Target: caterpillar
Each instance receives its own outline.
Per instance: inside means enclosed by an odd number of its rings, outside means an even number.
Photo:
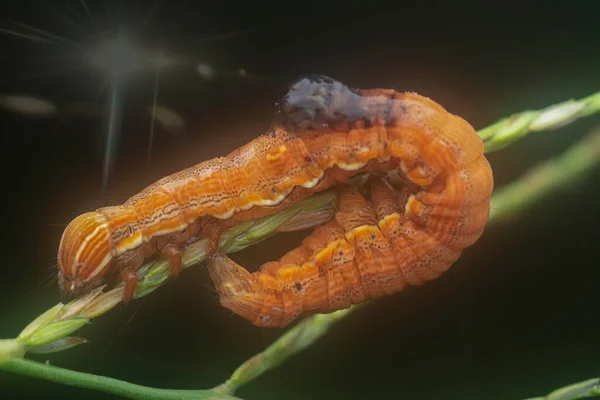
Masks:
[[[76,217],[63,232],[58,251],[59,284],[63,293],[72,294],[86,292],[101,284],[106,277],[118,272],[125,283],[123,302],[128,303],[133,296],[137,280],[135,272],[149,257],[159,254],[169,259],[172,277],[178,276],[181,265],[181,250],[187,242],[201,236],[208,236],[212,256],[209,272],[219,291],[222,304],[260,326],[284,326],[304,310],[331,311],[347,304],[347,298],[313,308],[308,297],[290,297],[297,283],[292,276],[306,272],[308,263],[319,266],[320,286],[340,270],[323,261],[329,253],[317,252],[309,258],[284,257],[278,264],[266,264],[261,271],[250,274],[218,252],[219,232],[241,221],[253,220],[279,211],[318,192],[347,181],[356,174],[395,171],[409,183],[399,204],[377,221],[362,218],[349,219],[362,225],[349,227],[338,221],[341,215],[362,215],[390,203],[375,196],[372,203],[358,201],[364,208],[343,208],[357,196],[343,195],[335,226],[333,221],[310,236],[308,240],[320,240],[325,247],[342,245],[338,236],[343,232],[356,257],[352,262],[360,273],[376,266],[360,260],[363,232],[375,235],[378,245],[392,247],[397,261],[382,269],[393,275],[372,274],[379,284],[367,283],[362,292],[365,299],[391,291],[384,282],[402,271],[404,282],[413,284],[452,264],[462,249],[474,243],[482,233],[486,223],[493,184],[492,170],[483,153],[483,143],[467,121],[448,112],[433,100],[415,93],[402,93],[389,89],[354,89],[326,76],[311,75],[294,82],[279,103],[279,110],[269,131],[224,157],[214,158],[161,179],[118,206],[100,208]],[[391,220],[402,221],[413,230],[388,230]],[[397,247],[402,240],[415,257],[405,259]],[[314,293],[309,280],[299,281],[304,294]],[[352,303],[361,300],[361,295],[348,295]],[[337,299],[334,284],[328,297]]]
[[[209,273],[217,289],[223,306],[261,327],[284,327],[303,315],[331,312],[401,291],[408,286],[419,286],[440,276],[459,258],[462,248],[473,243],[480,234],[488,215],[488,208],[482,203],[476,212],[456,225],[448,225],[453,216],[435,215],[430,223],[446,226],[431,233],[425,231],[406,211],[406,200],[415,189],[407,186],[398,191],[383,177],[377,176],[372,179],[369,201],[354,187],[344,187],[339,197],[339,204],[334,220],[318,228],[296,248],[288,252],[277,261],[269,262],[261,266],[258,271],[252,274],[223,254],[217,254],[208,262]],[[460,228],[467,224],[470,228]]]

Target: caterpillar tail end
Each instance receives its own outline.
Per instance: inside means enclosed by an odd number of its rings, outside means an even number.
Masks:
[[[209,274],[221,298],[228,298],[246,294],[253,291],[251,283],[253,279],[252,275],[246,270],[221,253],[217,253],[210,258],[208,265]]]
[[[261,290],[261,285],[255,276],[223,254],[217,253],[208,261],[208,270],[211,278],[219,295],[220,304],[231,311],[250,321],[255,325],[260,327],[277,326],[277,319],[271,312],[267,313],[263,312],[266,307],[267,294]]]

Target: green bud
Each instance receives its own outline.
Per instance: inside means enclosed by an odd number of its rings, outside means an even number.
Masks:
[[[97,297],[82,310],[79,315],[82,318],[87,319],[91,319],[101,315],[113,308],[121,302],[124,290],[124,288],[117,288],[104,293]]]
[[[169,262],[165,260],[160,260],[162,261],[155,262],[146,268],[146,271],[141,273],[138,271],[139,280],[136,286],[136,289],[134,294],[134,298],[140,298],[150,293],[160,286],[165,281],[169,278],[170,274]],[[114,305],[118,304],[121,299],[115,299],[116,303]]]
[[[556,129],[568,124],[574,120],[582,109],[586,107],[585,103],[578,102],[570,99],[569,101],[549,107],[545,110],[536,118],[532,121],[529,127],[530,131],[538,131]]]
[[[185,251],[182,255],[182,267],[185,268],[198,263],[204,260],[208,253],[208,240],[201,240],[187,247]]]
[[[538,114],[536,111],[527,111],[522,113],[516,114],[500,121],[493,126],[496,128],[492,137],[485,144],[486,148],[486,152],[497,150],[505,147],[524,136],[528,133],[528,127],[531,122]]]
[[[85,318],[78,318],[76,319],[72,319],[51,323],[42,327],[27,338],[25,344],[32,347],[44,345],[53,342],[66,336],[81,328],[83,326],[89,322],[89,320]]]
[[[84,343],[88,342],[85,338],[79,337],[66,337],[47,344],[35,347],[28,350],[29,353],[40,354],[47,354],[67,350],[74,347]]]
[[[316,227],[330,220],[333,215],[333,209],[329,207],[330,208],[305,211],[303,211],[280,226],[277,230],[279,232],[291,232]]]
[[[44,326],[55,319],[63,310],[64,304],[59,303],[39,316],[33,321],[24,329],[21,332],[18,336],[16,340],[21,342],[24,341],[36,331],[40,328]]]
[[[64,311],[56,321],[71,319],[78,317],[80,312],[90,304],[97,297],[102,293],[106,285],[103,285],[94,289],[90,292],[76,299],[69,303],[64,307]]]

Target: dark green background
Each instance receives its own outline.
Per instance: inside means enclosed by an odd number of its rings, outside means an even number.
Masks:
[[[90,23],[78,1],[23,1],[0,4],[1,15],[90,45],[116,25],[138,26],[131,36],[149,47],[160,46],[191,63],[164,72],[158,100],[186,116],[189,128],[186,136],[174,138],[157,127],[153,166],[145,167],[149,119],[147,109],[152,100],[152,76],[137,77],[128,84],[121,150],[106,195],[100,195],[104,119],[65,117],[37,120],[2,112],[2,261],[0,265],[0,337],[14,337],[31,319],[61,299],[55,283],[43,280],[50,275],[63,225],[81,212],[122,201],[160,177],[213,156],[223,155],[261,133],[269,125],[276,99],[294,79],[308,73],[323,73],[360,88],[386,87],[426,94],[479,129],[506,115],[592,94],[600,89],[600,29],[593,5],[541,2],[539,7],[503,5],[461,9],[434,2],[395,2],[394,8],[373,2],[352,3],[300,2],[258,3],[174,1],[160,3],[145,24],[139,24],[155,3],[136,1],[89,2],[94,19]],[[544,394],[557,387],[600,375],[600,270],[598,238],[600,170],[583,181],[538,203],[534,208],[489,229],[444,277],[423,287],[385,298],[341,322],[314,346],[238,392],[245,399],[517,399]],[[220,307],[204,267],[199,265],[143,300],[114,311],[81,330],[91,343],[61,354],[35,358],[52,364],[163,388],[208,388],[223,382],[236,366],[271,343],[283,330],[258,328]],[[74,101],[92,102],[97,96],[102,78],[85,69],[31,77],[69,64],[70,49],[0,35],[1,58],[0,93],[24,93],[46,96],[61,105]],[[530,166],[560,152],[586,134],[600,120],[596,116],[557,131],[531,135],[510,148],[490,156],[498,188],[515,179]],[[107,396],[0,372],[0,398],[103,398]],[[251,269],[295,246],[304,233],[283,235],[234,256]],[[242,79],[226,75],[204,82],[193,70],[196,62],[209,63],[217,72],[241,69],[269,79]],[[203,39],[233,32],[240,33],[214,42]]]

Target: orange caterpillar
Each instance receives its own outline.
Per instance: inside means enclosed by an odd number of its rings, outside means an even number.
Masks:
[[[415,189],[409,186],[397,191],[386,178],[377,176],[372,179],[370,202],[351,186],[342,190],[335,219],[314,231],[300,246],[284,255],[279,261],[266,263],[256,272],[251,274],[224,255],[218,254],[209,261],[209,273],[219,293],[221,305],[262,327],[284,327],[302,315],[332,312],[362,302],[398,292],[409,286],[418,286],[437,278],[458,259],[463,248],[475,242],[480,235],[488,217],[489,207],[485,201],[473,207],[471,215],[456,224],[457,215],[430,214],[417,216],[414,209],[405,202]]]
[[[358,90],[324,76],[309,76],[294,84],[281,102],[279,116],[271,131],[224,157],[210,160],[161,179],[119,206],[102,208],[76,217],[65,230],[58,250],[59,280],[62,291],[69,293],[85,292],[100,284],[106,276],[118,271],[125,282],[124,302],[131,300],[137,281],[135,272],[147,258],[158,252],[170,260],[172,276],[177,276],[181,265],[181,250],[186,242],[203,235],[210,238],[210,250],[214,255],[209,268],[220,294],[222,304],[260,326],[284,326],[302,313],[332,311],[350,304],[400,290],[407,284],[418,284],[437,276],[458,258],[460,251],[478,240],[486,224],[493,181],[491,168],[483,153],[483,144],[472,127],[463,119],[449,113],[437,103],[420,95],[385,89]],[[220,231],[240,221],[253,220],[278,211],[360,173],[373,173],[397,170],[410,184],[395,197],[380,184],[373,183],[372,203],[351,194],[342,195],[337,220],[314,232],[302,246],[286,256],[277,264],[268,264],[259,272],[251,274],[216,252]],[[342,256],[332,251],[340,246],[345,249]]]

